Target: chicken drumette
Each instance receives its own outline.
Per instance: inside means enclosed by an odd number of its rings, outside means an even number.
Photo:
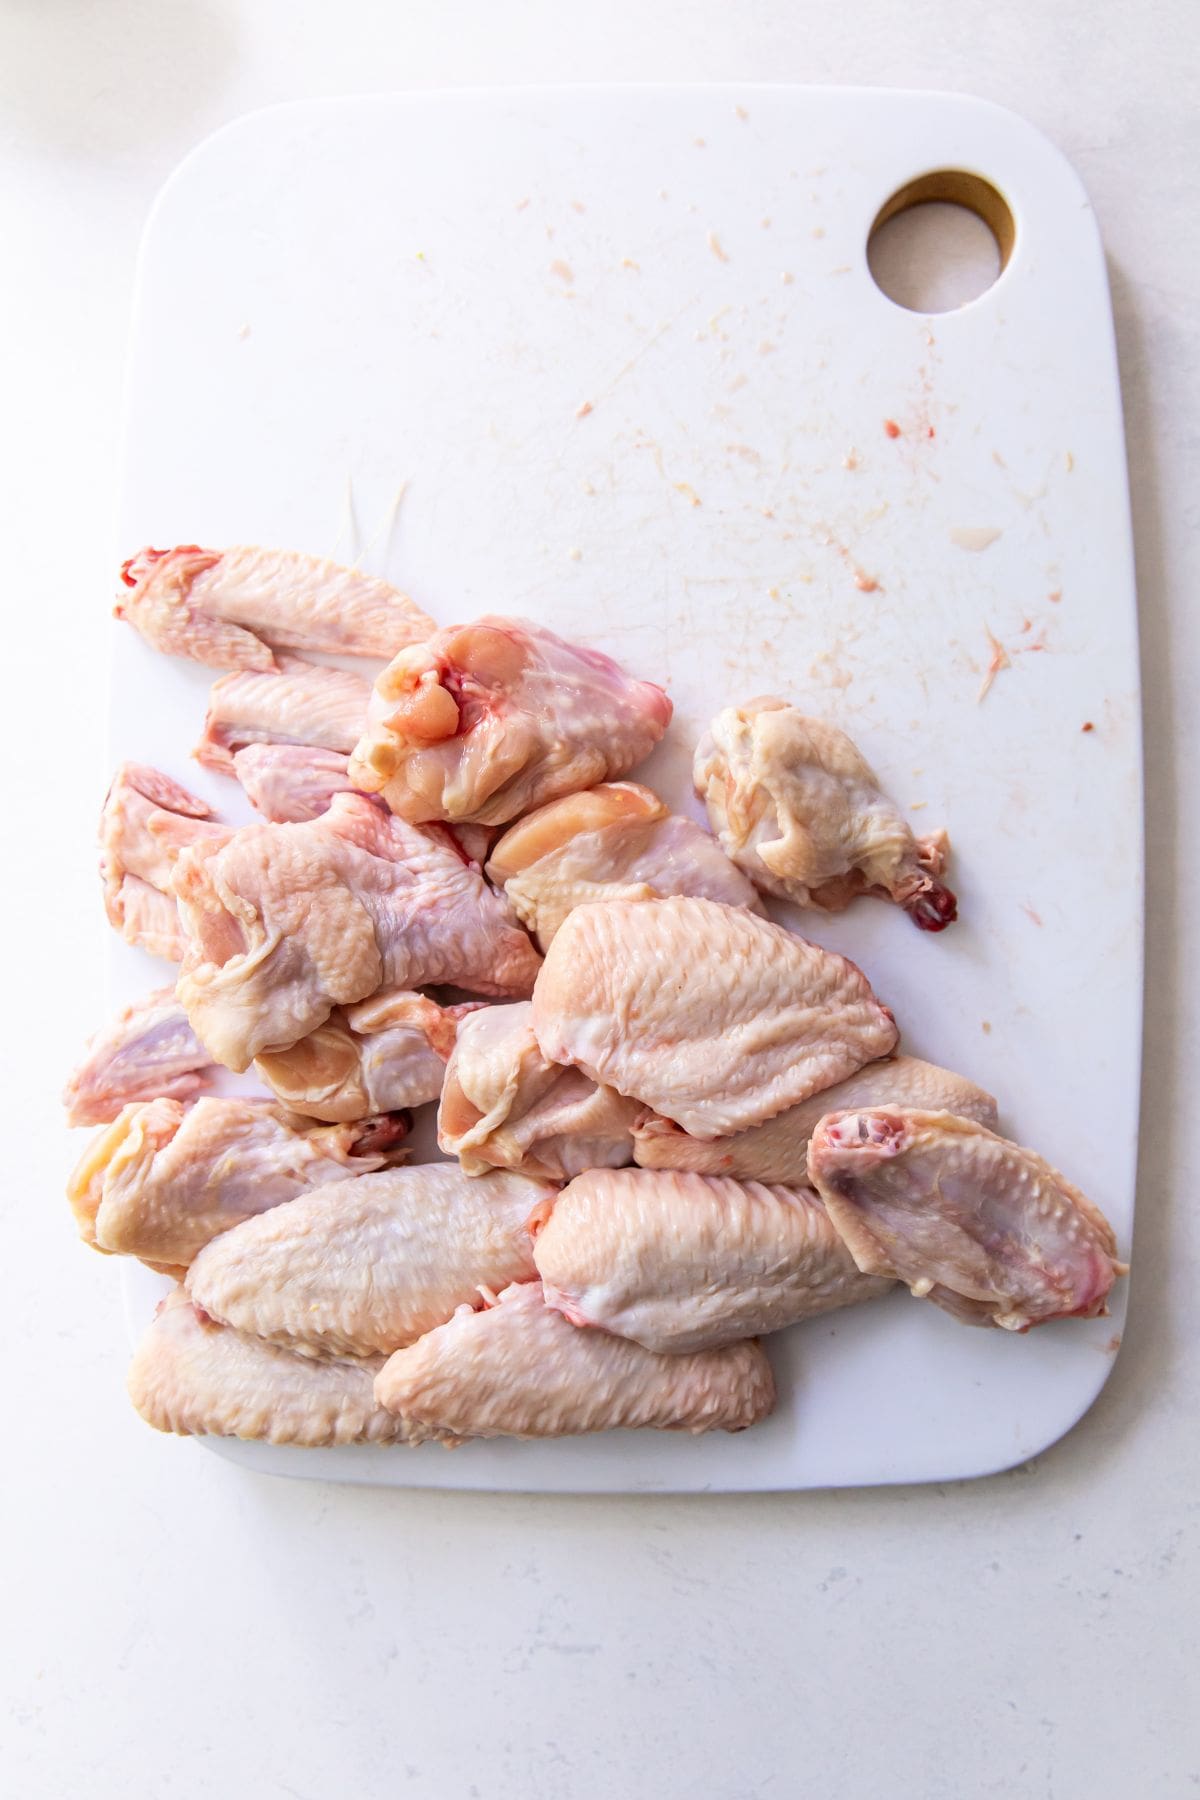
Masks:
[[[445,1007],[411,990],[384,990],[367,1000],[334,1011],[325,1022],[287,1050],[259,1055],[255,1062],[256,1071],[280,1101],[299,1113],[329,1121],[348,1121],[425,1104],[438,1098],[461,1020],[481,1009],[481,1002],[467,1002]]]
[[[185,1268],[204,1244],[241,1221],[289,1201],[306,1189],[381,1168],[392,1159],[407,1132],[408,1119],[395,1115],[343,1125],[319,1125],[265,1101],[204,1096],[190,1107],[170,1098],[130,1104],[91,1141],[69,1178],[68,1195],[83,1240],[101,1251],[135,1256],[157,1268]]]
[[[381,792],[393,813],[412,822],[440,821],[503,824],[543,802],[626,773],[659,742],[672,716],[671,702],[660,687],[630,677],[606,655],[565,642],[544,628],[516,619],[488,615],[470,625],[453,627],[397,655],[376,681],[365,733],[351,760],[350,778],[364,792]]]
[[[589,1168],[619,1166],[632,1158],[632,1125],[642,1109],[639,1103],[593,1081],[580,1069],[551,1064],[541,1053],[533,1029],[531,1003],[485,1008],[463,1022],[446,1069],[438,1120],[440,1148],[459,1157],[463,1170],[476,1175],[496,1166],[554,1178],[568,1178]]]
[[[732,863],[711,835],[690,819],[673,813],[648,789],[632,782],[605,784],[551,802],[526,816],[500,838],[492,849],[485,869],[490,880],[502,889],[544,952],[568,913],[580,903],[612,899],[654,899],[676,894],[701,897],[762,912],[754,885]]]
[[[897,806],[883,795],[874,773],[846,734],[777,698],[767,697],[719,713],[695,752],[694,779],[718,837],[733,861],[762,889],[801,906],[840,912],[859,893],[880,894],[902,906],[922,930],[939,931],[956,918],[956,898],[940,881],[949,845],[942,830],[917,839]]]

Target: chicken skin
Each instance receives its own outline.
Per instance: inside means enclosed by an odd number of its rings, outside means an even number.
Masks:
[[[443,1007],[429,998],[407,990],[386,990],[353,1006],[336,1009],[324,1023],[287,1050],[259,1056],[255,1063],[256,1071],[280,1102],[294,1111],[330,1122],[350,1121],[421,1105],[438,1099],[460,1020],[480,1009],[478,1001]]]
[[[655,1428],[702,1432],[713,1429],[742,1430],[767,1416],[776,1402],[773,1375],[761,1346],[753,1341],[686,1355],[664,1356],[603,1332],[578,1330],[545,1302],[538,1282],[507,1287],[494,1305],[479,1313],[462,1306],[449,1321],[390,1358],[376,1378],[375,1398],[412,1428],[439,1431],[461,1439],[494,1437],[549,1438],[617,1428]]]
[[[600,1087],[579,1070],[549,1063],[541,1054],[533,1031],[531,1003],[486,1008],[460,1024],[457,1042],[446,1069],[438,1120],[440,1148],[459,1157],[463,1170],[475,1176],[497,1166],[555,1179],[572,1177],[586,1169],[626,1164],[632,1156],[632,1125],[643,1108],[609,1088]]]
[[[1101,1315],[1114,1280],[1127,1267],[1116,1260],[1115,1234],[1100,1211],[1037,1154],[999,1137],[978,1124],[947,1113],[882,1107],[836,1113],[820,1122],[809,1145],[809,1175],[860,1269],[903,1281],[917,1297],[927,1297],[964,1322],[1021,1331],[1052,1318]]]
[[[814,1192],[805,1187],[791,1188],[687,1173],[627,1169],[584,1173],[562,1190],[537,1234],[534,1257],[547,1301],[578,1327],[600,1327],[656,1352],[677,1353],[707,1349],[778,1330],[812,1316],[878,1296],[892,1286],[890,1279],[861,1274]]]
[[[361,677],[336,668],[308,663],[295,656],[280,654],[274,671],[240,671],[220,677],[212,686],[203,736],[193,753],[199,763],[231,777],[237,774],[235,755],[249,745],[299,746],[346,755],[355,745],[363,729],[371,687]]]
[[[424,641],[436,627],[406,596],[375,576],[303,553],[242,546],[216,552],[191,545],[168,550],[143,549],[123,565],[115,616],[128,621],[153,648],[222,669],[272,670],[277,649],[389,658],[407,644]]]
[[[231,829],[215,822],[210,807],[163,773],[148,766],[126,762],[118,768],[106,796],[100,819],[100,869],[107,917],[126,942],[170,961],[181,961],[187,944],[171,889],[172,872],[180,851],[193,842],[225,842]]]
[[[318,1126],[268,1102],[206,1096],[188,1108],[177,1100],[159,1099],[125,1106],[115,1121],[93,1138],[70,1176],[67,1191],[82,1239],[102,1251],[134,1256],[156,1268],[184,1268],[207,1242],[243,1220],[291,1200],[307,1189],[384,1167],[408,1130],[406,1119],[393,1117],[337,1126]]]
[[[411,822],[441,821],[503,824],[545,801],[629,772],[660,740],[671,718],[671,702],[660,687],[630,678],[608,656],[567,643],[530,622],[490,615],[470,625],[453,627],[396,655],[375,682],[365,733],[351,758],[350,777],[364,792],[381,792],[392,812]]]
[[[485,871],[494,885],[500,886],[544,953],[571,908],[588,901],[652,899],[672,895],[693,895],[761,912],[762,907],[753,885],[733,864],[712,837],[690,819],[672,813],[648,788],[626,782],[601,785],[548,803],[514,825],[494,846]]]
[[[697,747],[694,766],[695,789],[705,801],[712,825],[729,857],[762,889],[801,906],[840,912],[859,893],[881,894],[904,908],[922,930],[939,931],[956,918],[956,897],[940,881],[949,844],[944,831],[916,839],[898,807],[883,795],[874,773],[846,734],[777,698],[767,697],[721,711]]]
[[[451,1318],[459,1304],[479,1305],[479,1287],[498,1288],[534,1277],[530,1215],[555,1192],[548,1184],[501,1172],[473,1181],[451,1164],[389,1170],[313,1190],[222,1235],[198,1255],[188,1275],[188,1293],[207,1315],[258,1337],[315,1355],[390,1353]]]
[[[267,820],[278,823],[308,822],[325,814],[335,794],[354,791],[348,773],[348,754],[297,744],[252,743],[232,753],[233,772],[254,809]]]
[[[341,794],[320,819],[299,825],[248,825],[210,855],[203,847],[180,858],[173,883],[189,942],[177,989],[195,1032],[216,1060],[238,1071],[264,1052],[286,1050],[326,1021],[334,1005],[348,1005],[388,989],[449,982],[480,993],[528,995],[539,964],[537,953],[502,898],[494,894],[445,834],[415,829],[357,795]]]
[[[213,1062],[193,1033],[172,988],[164,988],[127,1007],[89,1041],[83,1057],[71,1075],[62,1096],[69,1126],[88,1126],[109,1123],[130,1103],[162,1097],[185,1102],[193,1099],[205,1088]]]
[[[157,1430],[183,1435],[212,1435],[308,1447],[364,1443],[416,1443],[429,1436],[376,1405],[372,1389],[379,1361],[318,1361],[241,1334],[201,1317],[180,1286],[164,1300],[136,1350],[128,1376],[129,1395],[140,1416]]]
[[[698,1138],[728,1136],[772,1117],[890,1052],[898,1038],[894,1021],[856,965],[746,911],[698,898],[582,905],[570,914],[554,939],[533,992],[533,1025],[545,1059],[581,1068],[593,1080],[636,1099]]]
[[[671,1121],[645,1112],[634,1126],[633,1160],[647,1169],[676,1169],[770,1183],[807,1185],[807,1144],[820,1119],[830,1112],[887,1104],[950,1112],[995,1130],[999,1121],[995,1098],[963,1077],[913,1057],[901,1055],[865,1066],[855,1074],[757,1126],[730,1137],[704,1141],[690,1136]]]

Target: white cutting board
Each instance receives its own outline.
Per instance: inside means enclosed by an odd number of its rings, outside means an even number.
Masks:
[[[921,935],[898,910],[863,901],[841,919],[809,919],[812,936],[857,958],[901,1023],[907,1049],[953,1066],[997,1092],[1007,1131],[1040,1149],[1101,1203],[1127,1250],[1133,1214],[1140,1038],[1142,833],[1135,602],[1117,374],[1101,244],[1082,186],[1059,154],[1018,117],[962,97],[847,90],[648,89],[416,96],[291,105],[243,119],[200,146],[168,183],[145,234],[133,346],[120,545],[261,542],[343,554],[390,575],[444,624],[490,609],[522,613],[599,646],[672,691],[677,719],[644,777],[683,807],[695,735],[723,703],[777,690],[848,727],[918,827],[949,825],[962,921],[941,937]],[[1023,1338],[965,1328],[903,1294],[770,1340],[782,1396],[774,1419],[742,1437],[629,1434],[565,1442],[309,1452],[220,1446],[251,1467],[361,1482],[560,1491],[758,1489],[951,1478],[1012,1465],[1049,1445],[1085,1411],[1111,1370],[1126,1297],[1122,1283],[1111,1319],[1046,1327]],[[947,165],[981,172],[1007,197],[1017,223],[1015,252],[995,288],[961,312],[927,319],[896,307],[873,286],[864,251],[876,211],[906,180]],[[130,631],[115,628],[112,753],[158,763],[240,818],[233,788],[191,765],[208,674],[148,653]],[[166,970],[113,943],[114,1001],[134,996]],[[159,1289],[135,1270],[128,1297],[139,1326]],[[980,703],[992,634],[1012,658]],[[973,530],[999,533],[985,551],[962,547]]]

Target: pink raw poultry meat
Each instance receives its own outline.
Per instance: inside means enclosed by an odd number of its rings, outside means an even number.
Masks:
[[[160,771],[127,761],[117,769],[105,800],[100,822],[101,873],[107,917],[127,942],[171,961],[181,961],[186,943],[170,887],[174,866],[181,849],[192,843],[226,841],[231,829],[215,822],[209,806]]]
[[[235,754],[246,746],[260,744],[303,746],[346,754],[355,746],[364,726],[370,687],[362,678],[339,669],[308,663],[294,656],[279,655],[276,670],[237,672],[222,677],[212,685],[204,733],[194,752],[197,762],[230,776],[236,773]]]
[[[671,1121],[646,1113],[635,1124],[633,1158],[641,1167],[684,1170],[771,1183],[807,1184],[807,1149],[813,1131],[826,1113],[883,1104],[949,1111],[995,1129],[999,1120],[995,1098],[965,1078],[911,1056],[901,1055],[868,1064],[849,1077],[776,1115],[764,1123],[733,1135],[707,1141],[691,1137]]]
[[[1111,1226],[1091,1201],[1034,1152],[999,1137],[977,1123],[943,1112],[882,1107],[831,1114],[815,1130],[808,1150],[808,1173],[861,1270],[895,1277],[965,1322],[1020,1331],[1051,1318],[1101,1314],[1115,1277],[1123,1272]]]
[[[113,612],[132,624],[154,648],[224,669],[272,670],[276,648],[384,658],[394,656],[403,645],[427,638],[435,626],[410,600],[379,578],[306,554],[244,546],[215,552],[190,544],[170,550],[143,549],[122,566],[123,588]]]
[[[256,811],[270,821],[280,823],[308,822],[325,814],[335,794],[354,791],[348,772],[349,757],[346,753],[304,745],[253,743],[233,752],[233,772]]]
[[[384,990],[348,1008],[336,1008],[327,1020],[287,1050],[258,1056],[254,1068],[279,1100],[297,1112],[331,1121],[351,1120],[426,1104],[439,1097],[460,1022],[481,1009],[482,1003],[468,1002],[446,1007],[410,990]]]
[[[241,1071],[260,1053],[288,1049],[326,1020],[335,1005],[349,1005],[386,987],[407,988],[447,982],[481,994],[520,995],[529,993],[541,959],[505,904],[444,833],[410,827],[359,796],[342,794],[317,821],[292,825],[251,824],[210,853],[203,846],[180,859],[174,884],[189,942],[177,990],[196,1033],[218,1061]]]
[[[161,1305],[136,1350],[128,1376],[128,1392],[137,1411],[153,1428],[182,1435],[212,1435],[310,1447],[357,1443],[406,1444],[421,1442],[433,1434],[417,1430],[377,1405],[372,1386],[381,1360],[317,1360],[242,1334],[202,1317],[180,1286]]]
[[[438,1116],[439,1146],[459,1158],[463,1169],[474,1175],[496,1167],[565,1179],[588,1168],[618,1166],[631,1160],[633,1123],[641,1110],[639,1103],[598,1085],[578,1069],[551,1064],[542,1055],[533,1032],[531,1003],[519,1002],[485,1008],[463,1022],[446,1069]]]
[[[453,627],[397,655],[376,681],[365,734],[351,759],[351,779],[366,792],[381,792],[393,812],[406,820],[503,824],[542,802],[624,774],[645,757],[662,736],[671,718],[671,702],[659,686],[631,678],[608,656],[570,644],[529,621],[489,615],[469,625]]]
[[[581,905],[570,913],[553,940],[533,994],[533,1024],[542,1053],[549,1061],[575,1065],[596,1081],[645,1104],[698,1138],[723,1137],[760,1123],[890,1052],[898,1038],[894,1020],[856,965],[742,909],[691,897]]]
[[[840,912],[861,892],[885,896],[904,908],[922,930],[940,931],[956,918],[956,898],[940,880],[949,846],[944,830],[917,839],[898,807],[882,793],[875,775],[848,735],[826,722],[806,716],[779,698],[767,697],[720,712],[695,751],[694,780],[725,851],[758,886],[798,905]]]
[[[504,1172],[473,1180],[452,1164],[432,1164],[384,1171],[311,1191],[224,1234],[201,1252],[189,1271],[188,1291],[207,1314],[236,1328],[317,1355],[390,1353],[451,1318],[459,1304],[479,1305],[481,1288],[499,1288],[535,1277],[530,1217],[553,1193],[549,1185]]]
[[[84,1056],[69,1079],[62,1097],[69,1126],[86,1126],[112,1122],[126,1104],[161,1097],[187,1102],[199,1095],[215,1065],[196,1037],[172,988],[163,988],[126,1007],[88,1042]]]
[[[674,814],[648,789],[631,781],[601,785],[555,800],[527,815],[498,839],[485,866],[490,881],[501,887],[544,953],[568,912],[587,901],[652,898],[678,894],[702,897],[762,912],[762,905],[751,882],[730,860],[710,834],[686,816]]]
[[[391,1160],[406,1134],[408,1121],[401,1116],[329,1126],[298,1117],[269,1102],[207,1096],[189,1107],[165,1098],[125,1107],[116,1120],[92,1139],[69,1179],[68,1194],[83,1240],[104,1251],[136,1256],[154,1266],[185,1267],[204,1244],[243,1220],[294,1198],[305,1189],[381,1168]]]
[[[760,1345],[752,1341],[694,1354],[663,1356],[603,1332],[578,1330],[545,1303],[540,1283],[522,1283],[505,1288],[496,1303],[482,1312],[460,1307],[452,1319],[391,1357],[375,1380],[376,1400],[411,1426],[462,1437],[555,1437],[618,1428],[654,1428],[692,1431],[742,1430],[770,1414],[776,1398],[771,1368]]]
[[[534,1258],[548,1301],[579,1327],[600,1327],[656,1351],[674,1353],[710,1348],[787,1327],[802,1320],[875,1297],[888,1290],[891,1280],[861,1274],[817,1196],[807,1187],[772,1186],[680,1171],[594,1170],[577,1177],[554,1200],[536,1238]]]

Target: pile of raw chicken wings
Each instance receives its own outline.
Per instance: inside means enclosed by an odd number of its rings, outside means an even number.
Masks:
[[[101,869],[107,918],[124,939],[178,968],[93,1038],[64,1096],[71,1124],[96,1128],[69,1182],[79,1234],[99,1251],[138,1258],[174,1281],[135,1354],[128,1384],[136,1408],[156,1428],[304,1445],[553,1436],[625,1427],[740,1431],[770,1414],[776,1393],[763,1338],[827,1310],[874,1301],[898,1283],[964,1322],[1021,1332],[1046,1320],[1097,1315],[1123,1265],[1103,1214],[1037,1154],[999,1135],[995,1100],[965,1077],[898,1052],[898,1024],[857,966],[769,918],[767,897],[820,913],[889,900],[929,932],[954,922],[944,832],[917,839],[847,735],[774,696],[720,709],[695,750],[694,779],[711,831],[626,778],[668,731],[670,698],[595,651],[508,616],[442,629],[379,578],[293,552],[146,549],[124,566],[118,612],[153,648],[219,669],[195,758],[243,788],[257,821],[235,829],[163,771],[127,763],[116,772],[101,815]],[[442,1160],[408,1162],[415,1112],[434,1107]]]

